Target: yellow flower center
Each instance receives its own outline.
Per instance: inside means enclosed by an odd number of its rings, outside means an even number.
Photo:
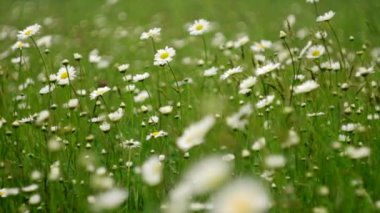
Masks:
[[[23,42],[20,42],[20,40],[17,44],[18,49],[19,48],[22,48],[24,46]]]
[[[32,30],[30,29],[25,31],[25,35],[30,36],[32,34]]]
[[[161,132],[156,131],[154,132],[152,132],[152,136],[154,137],[158,137],[160,133]]]
[[[201,24],[197,24],[195,28],[196,28],[197,31],[200,31],[205,27]]]
[[[316,50],[312,52],[312,56],[315,57],[319,57],[320,55],[320,51],[318,50]]]
[[[67,79],[69,76],[69,74],[67,70],[61,74],[60,77],[62,79]]]
[[[169,57],[169,53],[167,51],[163,52],[160,56],[160,59],[165,59]]]

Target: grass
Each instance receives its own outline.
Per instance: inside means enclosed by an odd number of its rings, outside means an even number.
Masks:
[[[28,209],[32,212],[73,212],[106,211],[96,196],[117,189],[128,192],[128,197],[108,212],[165,212],[173,193],[181,183],[185,183],[186,171],[209,156],[216,156],[225,165],[231,166],[226,178],[209,191],[192,197],[190,203],[219,204],[211,202],[222,189],[240,177],[246,177],[268,190],[252,200],[268,195],[272,203],[265,212],[372,212],[380,209],[379,132],[380,91],[378,86],[380,62],[379,46],[380,26],[378,13],[380,2],[373,0],[362,2],[351,0],[334,2],[320,1],[316,15],[314,6],[303,1],[258,0],[254,2],[245,0],[235,2],[213,1],[165,1],[152,3],[148,0],[119,2],[113,5],[100,1],[37,1],[1,1],[0,8],[0,125],[0,212],[14,212]],[[52,46],[33,45],[33,39],[27,38],[30,48],[12,50],[11,46],[17,41],[17,31],[35,23],[43,25],[40,32],[32,37],[35,41],[46,35],[53,35]],[[203,126],[190,133],[189,141],[194,140],[205,130],[204,142],[184,152],[175,144],[189,126],[203,119],[209,114],[216,122],[208,132]],[[77,77],[64,86],[53,83],[56,87],[51,94],[39,95],[40,89],[48,84],[43,79],[47,75],[56,74],[60,67],[74,66]],[[203,36],[190,36],[184,25],[202,17],[212,22],[214,28]],[[114,112],[120,108],[124,108],[124,114],[117,123],[106,119],[112,128],[107,132],[101,131],[99,122],[89,122],[92,118]],[[163,66],[153,66],[154,50],[172,46],[176,51],[173,61]],[[251,104],[252,114],[243,116],[237,120],[247,120],[247,125],[239,129],[232,129],[225,121],[246,104]],[[151,170],[149,177],[162,174],[161,180],[151,186],[141,174],[148,159],[161,155],[160,160]],[[308,41],[327,50],[317,59],[298,57]],[[293,94],[290,88],[301,84],[307,80],[317,82],[319,87],[307,93]],[[143,41],[139,39],[141,33],[153,27],[161,27],[161,39]],[[250,76],[257,77],[257,81],[248,95],[239,94],[239,84]],[[270,40],[274,45],[260,53],[251,52],[250,46],[263,39]],[[255,70],[269,63],[281,63],[280,67],[264,75],[255,76]],[[241,47],[228,49],[228,41],[235,41],[243,35],[249,35],[249,42]],[[334,10],[336,14],[330,22],[315,23],[316,16]],[[112,90],[94,100],[90,100],[90,92],[107,85]],[[220,75],[229,69],[241,66],[244,72],[232,75],[226,80],[221,80]],[[106,64],[90,63],[89,55],[95,48]],[[285,164],[273,163],[280,168],[274,168],[266,160],[275,155],[285,158]],[[221,48],[212,44],[217,32],[222,32],[226,39]],[[148,72],[150,77],[141,82],[132,82],[126,78]],[[255,105],[267,95],[274,95],[274,101],[262,108]],[[267,144],[260,150],[252,150],[252,143],[264,137]],[[296,15],[296,24],[286,28],[283,23],[290,13]],[[217,76],[203,77],[203,71],[214,66],[219,69]],[[167,136],[146,140],[147,135],[160,130],[167,132]],[[324,68],[322,64],[331,60],[340,65],[336,71]],[[149,91],[146,100],[139,102],[133,98],[142,90]],[[165,115],[159,112],[159,106],[173,105],[173,111]],[[79,105],[69,109],[63,106],[71,99],[79,99]],[[141,142],[139,147],[121,146],[131,139]],[[121,64],[131,64],[125,74],[118,72],[117,66]],[[318,39],[313,35],[319,30],[327,32],[327,39]],[[214,172],[211,163],[209,169],[199,171],[198,178]],[[21,63],[12,63],[11,59],[21,55],[29,58]],[[148,124],[152,115],[159,116],[159,123]],[[38,118],[43,110],[50,115],[38,123]],[[293,138],[294,145],[285,149],[284,144]],[[255,55],[265,55],[264,61],[254,60]],[[311,32],[304,37],[297,36],[301,30]],[[74,60],[74,52],[84,56],[81,60]],[[360,74],[360,69],[364,70],[373,67],[369,74]],[[287,33],[285,38],[279,39],[280,29]],[[176,83],[187,78],[191,80],[181,86]],[[21,189],[32,184],[38,188],[31,190]],[[126,91],[126,85],[134,85],[134,91]],[[58,168],[60,174],[54,177],[54,168]],[[117,200],[121,196],[115,196],[106,203]],[[87,94],[81,95],[77,90],[83,90]],[[41,198],[34,203],[33,196]],[[29,81],[25,88],[19,87]],[[204,64],[205,51],[208,57]],[[198,212],[209,212],[203,208]]]

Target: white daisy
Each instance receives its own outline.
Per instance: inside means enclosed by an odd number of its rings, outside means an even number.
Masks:
[[[156,39],[159,38],[161,30],[161,28],[153,28],[151,29],[147,32],[143,32],[140,37],[140,40],[144,40],[152,38],[152,39]]]
[[[197,20],[195,20],[193,24],[188,28],[190,35],[192,35],[196,36],[201,35],[209,31],[210,29],[210,24],[207,20],[201,19]]]
[[[281,64],[279,63],[270,63],[261,67],[257,68],[255,72],[256,76],[259,76],[264,75],[275,70],[279,68]]]
[[[22,50],[22,49],[30,47],[28,43],[22,41],[18,41],[13,45],[12,46],[12,50],[16,50],[17,49]]]
[[[229,78],[231,76],[235,74],[243,72],[244,69],[240,66],[237,67],[236,67],[226,70],[220,77],[220,79],[225,80]]]
[[[217,74],[218,68],[214,67],[211,67],[211,68],[204,70],[203,75],[203,76],[208,77],[209,77],[213,76]]]
[[[146,140],[150,140],[152,138],[157,139],[155,138],[163,137],[168,135],[168,133],[162,130],[158,131],[155,131],[151,133],[148,135],[147,134]]]
[[[334,12],[330,10],[331,11],[329,11],[322,15],[317,17],[316,21],[319,22],[325,22],[330,20],[335,16],[335,12]]]
[[[151,186],[152,186],[156,185],[160,183],[162,179],[162,176],[163,166],[158,156],[152,156],[147,160],[145,161],[141,168],[141,172],[142,176],[144,182]]]
[[[25,30],[19,31],[17,36],[19,40],[24,40],[28,38],[33,36],[38,33],[41,27],[42,26],[38,24],[34,24],[34,25],[29,26],[24,29]]]
[[[267,40],[261,40],[260,42],[256,42],[251,46],[251,50],[254,52],[258,53],[259,52],[263,52],[267,49],[270,49],[272,46],[272,42]]]
[[[207,116],[200,121],[191,125],[185,129],[185,130],[181,137],[178,138],[176,143],[179,148],[183,151],[187,151],[191,148],[198,145],[202,144],[204,142],[204,138],[205,136],[215,123],[215,120],[213,116]]]
[[[58,85],[66,85],[70,84],[70,82],[76,78],[76,71],[74,67],[70,66],[65,66],[61,67],[56,75],[56,80]]]
[[[309,80],[305,82],[300,85],[296,86],[294,89],[294,94],[298,94],[307,93],[318,88],[319,86],[319,84],[313,80]]]
[[[154,57],[154,65],[159,66],[165,65],[173,60],[174,55],[175,57],[176,51],[172,48],[167,46],[163,49],[158,50]]]
[[[92,92],[90,94],[90,99],[92,100],[98,98],[96,97],[102,96],[106,93],[111,90],[108,86],[104,86],[106,87],[102,87],[98,88]]]
[[[263,108],[270,105],[273,101],[274,101],[275,97],[274,95],[269,95],[263,98],[259,101],[256,104],[256,108],[259,109]]]
[[[306,57],[310,59],[314,59],[318,58],[324,54],[325,52],[325,47],[321,45],[314,45],[316,46],[311,46],[308,50],[306,56]]]

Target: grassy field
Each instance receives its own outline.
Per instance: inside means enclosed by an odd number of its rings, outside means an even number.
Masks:
[[[0,212],[163,212],[172,213],[195,212],[233,213],[278,212],[375,212],[380,210],[380,84],[380,0],[297,1],[285,0],[251,0],[229,1],[205,0],[124,1],[110,0],[105,1],[1,0],[0,8]]]

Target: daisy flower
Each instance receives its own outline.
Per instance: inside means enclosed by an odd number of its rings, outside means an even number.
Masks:
[[[167,136],[168,134],[168,133],[162,130],[158,131],[157,131],[150,133],[151,134],[147,135],[146,140],[150,140],[152,138],[156,138],[154,139],[161,137]]]
[[[128,192],[126,190],[118,188],[115,188],[101,193],[95,196],[90,196],[88,197],[88,201],[92,206],[94,210],[111,210],[118,207],[119,206],[126,200],[128,196]]]
[[[222,74],[220,78],[220,79],[225,80],[229,78],[231,76],[235,74],[243,72],[244,69],[240,66],[239,66],[237,67],[236,67],[229,69]]]
[[[24,29],[25,30],[19,31],[17,36],[19,40],[24,40],[29,38],[38,33],[41,27],[42,26],[38,24],[34,24],[34,25],[29,26]]]
[[[315,3],[319,2],[319,0],[306,0],[307,3]]]
[[[172,48],[167,46],[163,49],[158,50],[154,57],[154,65],[159,66],[165,65],[166,64],[173,60],[174,55],[175,57],[176,51]]]
[[[270,63],[262,67],[257,68],[255,73],[257,77],[258,76],[264,75],[270,72],[279,68],[281,64],[279,63]]]
[[[117,68],[120,73],[124,73],[125,72],[129,69],[130,65],[128,64],[122,64],[117,67]]]
[[[150,74],[146,72],[147,73],[137,74],[132,77],[132,81],[136,83],[137,82],[143,81],[151,76],[150,75]]]
[[[173,106],[169,105],[165,106],[163,106],[159,108],[159,112],[162,114],[165,114],[166,115],[171,113],[173,109]]]
[[[257,53],[259,52],[263,52],[267,49],[271,48],[272,46],[272,42],[267,40],[262,40],[259,42],[257,42],[252,45],[251,48],[252,51]]]
[[[228,185],[221,190],[213,199],[212,204],[214,208],[211,211],[211,213],[237,213],[260,212],[267,212],[271,205],[271,202],[268,193],[264,187],[258,182],[254,180],[247,178],[239,178]]]
[[[316,46],[311,46],[308,50],[306,56],[306,57],[310,59],[314,59],[318,58],[324,54],[325,50],[324,46],[320,45],[314,45]]]
[[[203,76],[208,77],[209,77],[213,76],[217,74],[218,68],[215,67],[211,67],[211,68],[204,70]]]
[[[56,75],[56,80],[58,85],[66,85],[70,84],[70,81],[74,80],[76,77],[76,71],[74,67],[70,66],[63,66],[65,67],[61,67]]]
[[[294,89],[294,94],[298,94],[307,93],[318,88],[319,86],[319,84],[313,80],[309,80],[305,82],[300,85],[296,86]]]
[[[193,24],[188,28],[190,35],[196,36],[201,35],[209,31],[210,29],[210,24],[207,20],[201,19],[197,20],[195,20]]]
[[[187,151],[191,148],[198,145],[202,144],[204,141],[204,137],[213,126],[215,122],[215,118],[211,116],[207,116],[200,121],[191,125],[186,129],[182,135],[182,136],[177,139],[177,146],[183,151]]]
[[[274,95],[269,95],[263,98],[259,101],[256,104],[256,108],[259,109],[263,108],[270,105],[273,101],[274,101],[275,97]]]
[[[25,42],[21,41],[17,41],[13,46],[12,44],[12,50],[17,50],[15,49],[21,50],[25,48],[28,48],[29,46],[29,44]]]
[[[239,87],[239,94],[247,94],[251,92],[251,88],[256,84],[257,80],[257,78],[252,76],[249,77],[240,82]]]
[[[335,12],[334,12],[330,10],[331,11],[329,11],[322,15],[317,17],[316,21],[319,22],[326,22],[330,20],[335,16]]]
[[[151,29],[147,32],[143,32],[140,37],[140,40],[146,40],[151,38],[154,39],[159,38],[161,32],[161,28],[153,28]]]
[[[162,179],[162,176],[163,166],[158,156],[152,156],[147,160],[145,161],[141,168],[141,172],[142,176],[144,182],[151,186],[152,186],[156,185],[160,183]]]
[[[105,86],[106,87],[102,87],[98,88],[92,92],[90,94],[90,98],[91,100],[95,99],[100,96],[102,96],[106,93],[111,90],[109,87]]]

